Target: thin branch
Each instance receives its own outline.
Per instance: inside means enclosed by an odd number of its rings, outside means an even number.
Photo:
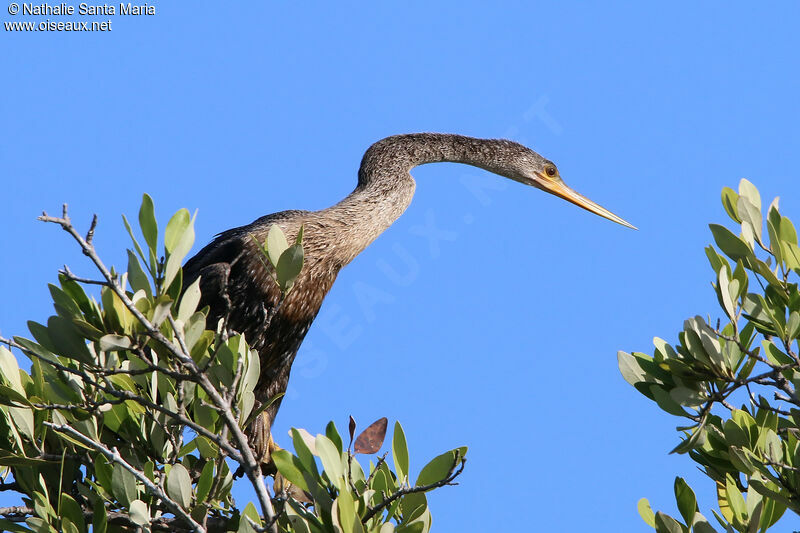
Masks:
[[[94,246],[80,235],[70,221],[67,214],[67,205],[64,204],[62,218],[48,216],[45,212],[38,219],[42,221],[57,224],[79,244],[84,254],[89,257],[108,283],[110,288],[146,331],[147,335],[164,346],[176,359],[198,378],[198,383],[214,404],[221,408],[221,415],[225,423],[229,428],[241,452],[242,461],[240,463],[245,469],[247,476],[254,488],[264,515],[271,522],[275,514],[261,471],[261,466],[253,454],[246,436],[239,425],[239,422],[222,396],[206,375],[201,371],[184,346],[177,346],[143,315],[96,253]],[[272,533],[277,533],[277,526],[273,523],[271,529]],[[180,338],[176,331],[176,336]]]
[[[110,449],[98,443],[74,429],[66,425],[54,424],[46,421],[42,424],[60,433],[66,433],[105,456],[108,460],[118,464],[128,471],[140,482],[147,488],[149,492],[161,500],[168,510],[192,526],[192,530],[201,533],[205,533],[206,530],[198,523],[176,502],[169,497],[166,492],[156,485],[142,472],[133,467],[124,459],[116,448]]]
[[[12,506],[10,507],[0,507],[0,516],[13,521],[20,521],[16,519],[24,519],[28,515],[34,515],[34,509],[24,506]]]
[[[94,214],[90,227],[86,235],[85,240],[87,244],[91,245],[94,235],[98,220],[97,214]],[[65,206],[66,209],[66,203]]]
[[[374,467],[372,471],[366,479],[365,486],[369,486],[372,479],[379,469],[382,463],[384,463],[387,456],[389,452],[387,451],[379,458]]]
[[[76,275],[71,272],[67,265],[63,265],[65,266],[58,272],[65,276],[68,280],[80,283],[104,286],[109,286],[108,282],[99,280],[96,280],[80,277]]]
[[[201,435],[209,439],[226,452],[236,461],[242,463],[243,459],[238,450],[234,448],[224,439],[188,418],[172,411],[158,404],[125,390],[119,390],[102,384],[83,371],[71,368],[46,358],[42,357],[34,352],[30,351],[13,341],[0,337],[0,342],[16,348],[59,370],[81,377],[84,381],[96,387],[101,391],[123,400],[132,400],[147,408],[155,410],[170,417]]]
[[[466,462],[466,458],[456,456],[453,464],[444,479],[427,485],[411,487],[411,486],[402,487],[396,491],[390,496],[374,507],[369,507],[367,512],[362,519],[362,523],[364,524],[389,505],[399,498],[408,494],[424,492],[447,485],[454,485],[453,480],[463,472]]]

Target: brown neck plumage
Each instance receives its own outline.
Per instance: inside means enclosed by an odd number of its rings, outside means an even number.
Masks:
[[[504,173],[505,160],[503,154],[512,143],[508,141],[478,139],[459,135],[431,133],[419,133],[388,137],[372,145],[364,154],[358,174],[358,184],[354,191],[339,203],[318,213],[341,229],[337,255],[342,265],[349,263],[396,220],[410,204],[415,188],[415,183],[409,171],[419,165],[438,162],[454,162],[467,164],[500,174]]]

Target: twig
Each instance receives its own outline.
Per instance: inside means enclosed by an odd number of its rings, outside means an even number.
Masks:
[[[12,506],[10,507],[0,507],[0,515],[8,519],[13,519],[18,517],[23,518],[28,515],[34,515],[34,509],[24,506]]]
[[[106,386],[95,380],[87,372],[71,368],[51,360],[42,357],[34,352],[30,351],[13,341],[0,337],[0,342],[16,348],[28,354],[57,369],[80,377],[100,390],[119,399],[134,401],[145,407],[155,410],[172,418],[210,440],[223,449],[236,461],[241,463],[243,459],[239,451],[234,448],[224,439],[188,418],[172,411],[158,404],[125,390],[120,390]]]
[[[184,346],[177,346],[143,315],[130,298],[96,253],[94,246],[80,235],[71,223],[67,214],[67,205],[64,204],[62,218],[48,216],[46,212],[38,219],[42,221],[57,224],[79,244],[84,254],[88,256],[108,283],[109,287],[142,326],[149,337],[163,345],[169,352],[197,378],[197,382],[215,405],[221,408],[220,414],[231,432],[241,452],[241,464],[245,469],[247,476],[254,488],[264,515],[270,522],[275,514],[261,471],[260,465],[253,454],[247,438],[232,411],[208,377],[201,371]],[[274,522],[270,529],[274,533],[278,533]],[[182,344],[181,336],[176,334]]]
[[[89,230],[87,232],[85,240],[87,244],[91,245],[94,235],[98,220],[97,214],[94,214]],[[66,203],[65,206],[66,208]]]
[[[379,458],[374,467],[372,471],[366,479],[365,486],[369,486],[372,479],[380,467],[382,463],[384,463],[387,456],[389,452],[387,451]]]
[[[105,456],[108,460],[118,464],[128,471],[140,482],[147,488],[149,492],[160,499],[168,510],[192,526],[192,530],[201,533],[205,533],[205,529],[198,523],[176,502],[169,497],[163,489],[152,482],[146,475],[129,464],[120,454],[116,448],[110,449],[85,436],[77,430],[65,425],[55,424],[45,421],[44,425],[51,428],[55,431],[68,434],[88,446]]]
[[[427,485],[411,487],[411,486],[402,487],[396,491],[390,496],[374,507],[369,507],[367,512],[362,519],[362,523],[364,524],[381,511],[397,499],[408,494],[424,492],[447,485],[453,485],[452,481],[463,472],[467,458],[456,456],[453,464],[445,478],[439,481]]]
[[[67,265],[63,265],[65,266],[58,272],[65,276],[68,280],[73,281],[80,283],[98,285],[104,286],[108,286],[108,282],[104,281],[90,279],[77,276],[71,272]]]

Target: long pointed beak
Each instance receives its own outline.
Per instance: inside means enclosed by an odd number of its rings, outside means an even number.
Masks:
[[[573,190],[560,181],[553,181],[542,176],[536,183],[537,187],[583,208],[595,214],[624,226],[634,229],[639,229],[620,217]]]

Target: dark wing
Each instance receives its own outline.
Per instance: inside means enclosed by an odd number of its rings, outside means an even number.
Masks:
[[[183,266],[184,287],[188,287],[200,276],[200,284],[201,296],[198,309],[209,306],[210,311],[207,323],[209,328],[214,329],[220,318],[230,311],[231,303],[228,293],[228,285],[230,281],[231,267],[243,253],[243,247],[240,239],[225,232],[201,250]]]
[[[231,229],[220,234],[186,263],[183,268],[183,284],[186,288],[200,276],[201,297],[198,308],[209,306],[210,310],[207,322],[208,329],[215,329],[220,319],[227,316],[229,328],[244,334],[253,347],[260,348],[264,343],[266,320],[280,296],[277,286],[272,280],[270,272],[252,239],[263,242],[272,224],[280,224],[291,218],[301,216],[306,213],[301,211],[284,211],[262,217],[248,225]]]

